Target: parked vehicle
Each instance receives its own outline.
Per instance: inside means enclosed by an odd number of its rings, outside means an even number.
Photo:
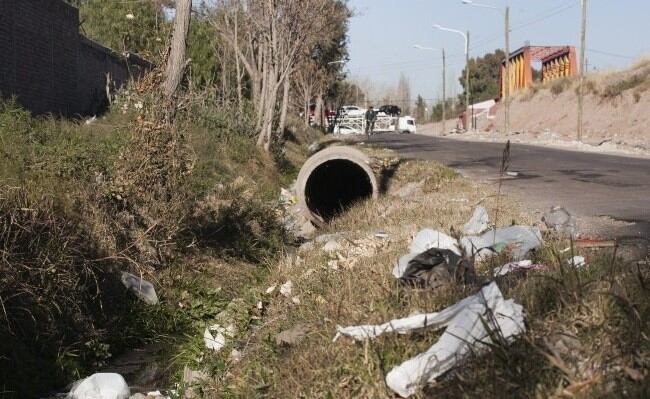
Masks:
[[[339,114],[343,116],[361,116],[365,115],[366,110],[360,107],[356,106],[346,105],[348,106],[342,106],[339,110]]]
[[[414,118],[410,116],[406,116],[404,117],[400,117],[398,120],[398,129],[399,133],[405,133],[416,134],[417,130],[415,122],[415,118]]]
[[[400,116],[401,114],[401,110],[398,106],[392,105],[385,105],[379,108],[379,112],[382,112],[387,115],[392,116]]]

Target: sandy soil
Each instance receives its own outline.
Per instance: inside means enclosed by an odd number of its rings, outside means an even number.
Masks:
[[[569,82],[559,94],[552,94],[552,84],[542,85],[516,94],[511,103],[511,134],[503,134],[503,107],[499,108],[495,119],[491,120],[481,119],[476,132],[442,134],[442,127],[440,123],[422,125],[418,127],[418,134],[441,136],[466,140],[502,142],[509,140],[513,142],[563,148],[581,151],[626,155],[645,157],[650,157],[650,80],[650,61],[641,61],[628,70],[619,72],[603,72],[590,75],[585,87],[588,94],[585,99],[584,136],[581,143],[576,140],[577,110],[577,82]],[[619,84],[628,80],[633,76],[644,76],[646,81],[615,96],[604,96]],[[447,129],[455,127],[456,121],[447,121]]]

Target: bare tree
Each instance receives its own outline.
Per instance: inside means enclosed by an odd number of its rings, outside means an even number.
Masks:
[[[257,113],[258,145],[269,151],[272,140],[273,125],[280,88],[285,88],[282,94],[287,93],[286,97],[282,95],[282,111],[288,106],[289,86],[285,86],[285,82],[290,76],[295,65],[306,52],[306,48],[313,42],[310,38],[323,32],[327,25],[328,17],[335,10],[336,0],[222,0],[220,10],[216,15],[215,26],[224,39],[229,42],[248,74],[251,81],[252,99]]]
[[[410,83],[406,76],[402,72],[398,81],[397,92],[397,100],[401,103],[399,104],[402,109],[404,114],[406,115],[410,114],[411,102],[411,96]]]
[[[174,29],[169,57],[167,63],[166,74],[166,78],[164,86],[165,93],[167,97],[172,97],[176,91],[182,78],[185,67],[185,61],[186,41],[190,23],[192,0],[176,0],[176,13],[174,25]]]

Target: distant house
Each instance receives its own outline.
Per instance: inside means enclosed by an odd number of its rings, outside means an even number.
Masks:
[[[130,79],[139,77],[151,67],[150,63],[134,54],[119,54],[114,51],[86,38],[79,33],[79,10],[62,0],[0,0],[0,94],[4,97],[15,96],[20,104],[35,114],[51,113],[64,116],[89,115],[97,113],[106,104],[106,84],[108,75],[116,86],[120,86]]]

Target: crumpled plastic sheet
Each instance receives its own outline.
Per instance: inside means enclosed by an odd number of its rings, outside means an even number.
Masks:
[[[393,275],[397,278],[401,278],[406,270],[409,262],[418,255],[432,248],[448,249],[461,256],[461,251],[457,240],[442,232],[430,229],[424,229],[416,234],[409,248],[409,253],[401,257],[393,269]]]
[[[530,226],[524,226],[518,225],[494,230],[490,230],[479,236],[467,236],[461,238],[460,243],[467,253],[476,254],[479,259],[492,255],[494,251],[499,252],[503,247],[508,248],[512,251],[512,255],[515,260],[523,259],[529,251],[543,245],[543,239],[539,228]]]
[[[511,226],[509,227],[489,230],[480,236],[469,236],[463,237],[458,241],[446,234],[432,229],[424,229],[416,234],[409,248],[409,253],[401,257],[393,269],[392,274],[397,278],[402,278],[411,260],[420,254],[432,248],[448,249],[459,255],[463,253],[476,255],[478,259],[484,259],[505,248],[512,250],[512,255],[515,260],[523,259],[529,251],[543,245],[543,239],[539,228],[528,226]]]
[[[464,226],[463,230],[464,234],[469,235],[476,235],[480,234],[489,229],[489,216],[485,208],[481,206],[477,206],[474,210],[473,214],[471,218]]]
[[[524,270],[545,270],[547,267],[541,264],[535,264],[530,260],[522,260],[517,262],[511,262],[498,267],[494,268],[493,273],[494,276],[503,276],[510,273],[517,271]]]
[[[154,305],[158,303],[158,298],[154,287],[152,283],[137,276],[127,272],[121,272],[121,281],[124,286],[135,295],[144,302],[150,305]]]
[[[386,376],[386,384],[400,396],[405,398],[415,394],[420,387],[429,382],[433,382],[436,378],[454,367],[467,353],[490,349],[486,344],[492,343],[493,332],[497,332],[508,342],[512,342],[519,335],[525,332],[523,307],[512,300],[505,300],[497,284],[493,282],[482,288],[480,292],[461,301],[439,312],[427,314],[419,314],[378,325],[366,325],[347,327],[337,326],[337,332],[334,341],[343,335],[360,341],[374,338],[382,334],[395,332],[403,335],[412,330],[429,327],[438,329],[446,327],[445,331],[437,342],[425,352],[414,357],[395,367]]]
[[[130,395],[130,390],[124,379],[120,374],[112,373],[96,373],[74,384],[67,397],[70,399],[128,399]]]

